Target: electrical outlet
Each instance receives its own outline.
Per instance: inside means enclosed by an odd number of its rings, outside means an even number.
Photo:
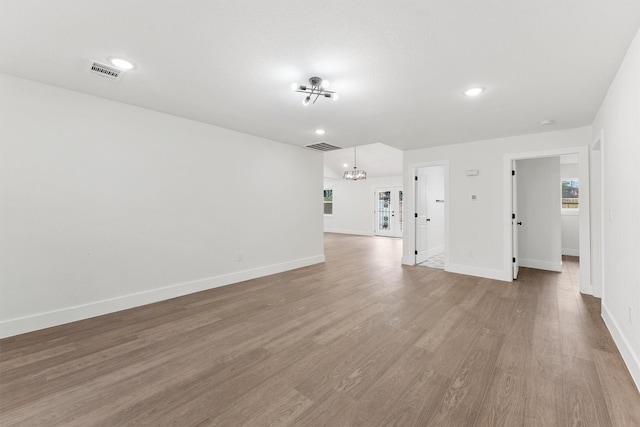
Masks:
[[[469,250],[468,253],[468,257],[474,258],[472,257],[474,257],[474,253],[473,250]]]
[[[243,255],[242,253],[238,253],[236,259],[237,262],[241,262],[243,259]]]

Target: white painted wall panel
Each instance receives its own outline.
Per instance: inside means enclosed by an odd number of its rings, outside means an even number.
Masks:
[[[323,261],[322,212],[322,154],[260,138],[26,80],[0,75],[1,152],[0,157],[1,230],[0,263],[0,334],[7,335],[145,303],[316,262]]]
[[[636,35],[614,79],[594,121],[592,140],[596,144],[603,134],[600,156],[594,156],[603,162],[600,171],[603,175],[603,197],[600,201],[603,215],[597,217],[602,223],[597,222],[596,231],[602,226],[603,234],[598,242],[600,246],[593,249],[599,253],[604,246],[604,255],[598,272],[603,277],[602,292],[603,316],[640,390],[640,167],[640,30]]]

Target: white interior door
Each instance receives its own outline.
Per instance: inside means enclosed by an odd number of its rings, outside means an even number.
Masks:
[[[390,188],[384,188],[376,189],[375,194],[375,207],[374,211],[375,235],[390,237],[402,237],[402,205],[403,195],[401,187],[394,187]]]
[[[512,159],[512,253],[513,279],[517,279],[519,271],[518,250],[518,223],[519,221],[517,209],[518,204],[517,199],[517,162]]]
[[[416,247],[415,252],[416,260],[416,264],[424,262],[428,257],[428,247],[427,243],[428,233],[428,225],[429,219],[427,214],[428,194],[427,181],[426,183],[427,177],[425,174],[418,171],[416,175],[415,184],[416,203],[415,212]]]

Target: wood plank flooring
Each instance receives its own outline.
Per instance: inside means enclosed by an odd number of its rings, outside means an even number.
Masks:
[[[454,274],[419,266],[401,266],[401,240],[329,234],[325,236],[326,263],[2,340],[0,344],[0,426],[167,426],[475,426],[640,426],[640,397],[600,316],[598,299],[579,294],[577,259],[565,258],[563,274],[523,268],[517,282],[509,283]]]

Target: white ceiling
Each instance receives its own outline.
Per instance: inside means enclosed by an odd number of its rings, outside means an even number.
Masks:
[[[323,140],[343,148],[383,142],[400,150],[589,125],[640,23],[640,0],[478,0],[470,1],[434,0],[352,0],[348,1],[268,0],[192,0],[188,1],[96,0],[1,0],[0,5],[0,72],[35,80],[300,146]],[[303,95],[290,90],[291,82],[303,83],[314,74],[332,81],[331,89],[340,93],[339,101],[320,99],[315,105],[301,106]],[[127,58],[138,66],[116,82],[87,73],[87,60],[107,61],[111,55]],[[464,98],[462,91],[473,85],[486,86],[486,92],[478,98]],[[540,127],[540,120],[554,119],[555,125]],[[320,138],[313,131],[320,126],[328,131]]]

